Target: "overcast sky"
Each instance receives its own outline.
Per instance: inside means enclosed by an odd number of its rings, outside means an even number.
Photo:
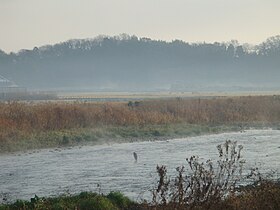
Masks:
[[[0,0],[0,48],[6,52],[17,51],[20,49],[32,49],[33,47],[65,41],[74,38],[92,38],[98,35],[117,35],[123,33],[156,39],[168,40],[181,39],[189,42],[204,41],[208,42],[221,41],[228,41],[233,39],[237,39],[241,42],[256,43],[262,42],[268,37],[280,34],[280,0]]]

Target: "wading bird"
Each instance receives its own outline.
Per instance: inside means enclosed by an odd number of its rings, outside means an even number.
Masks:
[[[135,162],[137,162],[138,157],[136,152],[133,152],[133,157],[134,155]]]

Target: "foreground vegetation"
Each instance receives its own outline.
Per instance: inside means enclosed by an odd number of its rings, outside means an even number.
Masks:
[[[273,173],[266,175],[261,174],[257,168],[253,169],[248,173],[243,173],[243,168],[245,161],[242,157],[243,146],[229,140],[228,139],[225,143],[217,146],[218,152],[218,159],[215,164],[211,159],[204,162],[200,162],[198,157],[194,156],[187,158],[187,167],[182,166],[176,168],[177,172],[175,179],[170,179],[167,175],[167,168],[164,166],[157,166],[157,170],[159,178],[158,185],[153,191],[152,203],[145,208],[148,209],[163,209],[167,210],[176,209],[234,209],[279,209],[280,205],[280,183],[277,179],[273,181]],[[245,182],[247,185],[243,186]]]
[[[264,181],[258,185],[253,185],[238,195],[232,195],[225,199],[221,200],[215,200],[208,202],[190,206],[184,205],[177,203],[171,203],[159,205],[153,205],[145,202],[141,203],[136,203],[130,200],[122,194],[118,192],[113,192],[105,196],[94,193],[87,192],[83,192],[78,195],[70,196],[62,196],[54,198],[40,198],[36,196],[29,201],[25,201],[19,200],[11,204],[0,204],[0,210],[41,210],[45,209],[62,210],[70,210],[74,209],[81,210],[151,210],[202,210],[206,209],[213,210],[245,210],[249,209],[260,210],[276,210],[280,209],[280,185],[276,183]]]
[[[118,210],[125,209],[138,210],[175,210],[173,209],[181,210],[198,209],[196,210],[209,209],[218,210],[227,209],[231,210],[248,209],[255,209],[257,210],[270,209],[280,210],[280,181],[270,181],[264,177],[255,169],[245,176],[242,172],[244,161],[241,154],[243,147],[235,142],[227,141],[223,144],[217,146],[219,154],[219,158],[216,164],[209,160],[205,162],[200,162],[198,157],[193,156],[187,159],[187,168],[182,166],[177,168],[177,174],[175,178],[170,178],[167,174],[167,168],[164,166],[157,166],[157,170],[159,178],[156,187],[151,190],[152,196],[149,202],[144,200],[140,203],[134,202],[119,192],[112,192],[106,195],[88,192],[83,192],[78,195],[73,195],[61,196],[54,198],[40,198],[36,196],[29,201],[18,200],[13,203],[0,205],[0,210],[13,210],[20,209],[24,210],[31,209],[71,209]],[[249,181],[249,179],[254,181],[250,185],[244,186],[240,186],[240,181]]]
[[[280,120],[280,96],[257,96],[249,97],[212,98],[208,99],[181,99],[181,98],[162,100],[150,100],[137,102],[83,103],[38,103],[40,104],[14,102],[0,103],[0,152],[61,146],[77,145],[83,143],[103,143],[107,141],[112,141],[116,142],[163,138],[182,137],[202,134],[240,130],[249,126],[257,127],[268,126],[278,128]]]
[[[176,210],[174,209],[181,210],[206,210],[204,209],[211,210],[245,210],[276,210],[280,209],[280,184],[272,182],[267,181],[263,181],[257,185],[248,186],[248,189],[241,191],[239,195],[238,194],[234,194],[224,199],[217,199],[209,200],[206,202],[200,203],[198,202],[194,204],[190,205],[186,205],[178,203],[170,203],[159,205],[146,205],[142,204],[140,209],[142,210],[146,209],[151,210]]]
[[[0,205],[0,210],[16,210],[20,209],[25,210],[53,209],[57,210],[62,209],[83,209],[88,210],[92,209],[99,210],[111,210],[128,209],[134,205],[134,203],[122,194],[118,192],[112,192],[106,196],[95,193],[87,192],[83,192],[78,195],[70,196],[62,196],[55,198],[40,198],[36,196],[29,201],[19,200],[12,204]]]

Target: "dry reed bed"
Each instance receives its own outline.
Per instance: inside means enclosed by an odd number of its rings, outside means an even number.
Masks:
[[[30,137],[43,132],[46,133],[50,131],[59,131],[84,128],[97,128],[109,126],[133,126],[140,127],[146,125],[165,125],[178,123],[212,125],[224,125],[236,123],[275,123],[280,122],[280,98],[277,96],[256,96],[252,97],[241,97],[202,99],[181,99],[181,98],[161,100],[150,100],[138,102],[123,103],[110,102],[112,103],[42,103],[38,104],[14,102],[0,104],[0,141],[1,145],[11,145],[24,139],[34,139]]]
[[[240,122],[278,122],[280,119],[280,98],[276,96],[255,96],[253,97],[239,97],[212,99],[179,99],[142,101],[136,104],[132,103],[129,107],[127,103],[73,103],[69,104],[57,103],[30,104],[14,102],[0,104],[0,133],[7,130],[17,130],[29,132],[34,131],[47,131],[76,128],[80,128],[95,127],[107,125],[126,126],[131,125],[140,126],[148,124],[158,124],[179,123],[181,122],[193,124],[224,124]]]

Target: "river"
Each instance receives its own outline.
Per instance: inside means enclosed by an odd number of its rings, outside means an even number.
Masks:
[[[61,149],[47,149],[22,153],[0,155],[0,200],[13,201],[17,199],[29,199],[35,195],[40,196],[54,196],[64,194],[74,194],[83,191],[95,191],[105,193],[112,191],[120,191],[132,199],[137,200],[149,195],[149,190],[156,185],[157,180],[156,169],[156,165],[166,165],[171,175],[174,174],[176,166],[186,165],[186,158],[197,154],[202,160],[213,159],[217,159],[218,155],[216,146],[228,140],[233,140],[244,146],[243,157],[246,161],[245,166],[248,169],[257,167],[266,173],[272,170],[280,171],[280,130],[246,130],[245,132],[227,133],[186,138],[182,139],[175,139],[166,141],[140,142],[116,144],[96,146],[86,146]],[[138,162],[134,161],[133,152],[136,152],[138,156]]]

